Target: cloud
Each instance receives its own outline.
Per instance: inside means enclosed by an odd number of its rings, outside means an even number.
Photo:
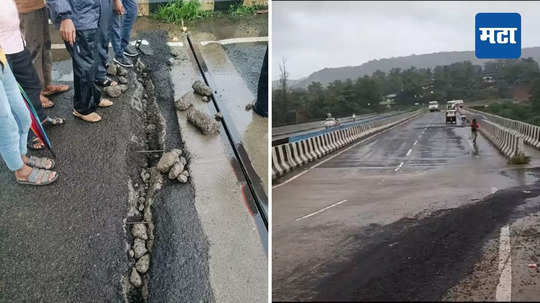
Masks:
[[[375,59],[445,51],[455,51],[474,50],[474,16],[479,12],[519,12],[522,17],[522,47],[540,46],[540,25],[540,2],[363,2],[313,2],[300,1],[296,2],[272,2],[272,73],[276,80],[279,74],[279,64],[284,56],[287,61],[287,67],[291,80],[306,76],[325,67],[354,66]]]

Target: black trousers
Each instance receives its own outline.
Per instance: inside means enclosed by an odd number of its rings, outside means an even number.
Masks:
[[[25,48],[24,50],[18,53],[6,55],[9,64],[16,80],[24,90],[30,99],[30,100],[36,111],[41,122],[45,120],[46,116],[42,107],[40,99],[40,95],[42,88],[41,82],[33,64],[30,52]]]
[[[74,78],[74,96],[73,101],[74,109],[81,114],[86,115],[95,112],[101,98],[101,93],[95,83],[96,75],[100,61],[98,51],[98,29],[93,29],[89,30],[76,30],[76,40],[73,46],[70,46],[69,43],[65,43],[66,47],[72,58]]]
[[[268,48],[267,48],[264,59],[258,84],[257,100],[256,101],[254,111],[258,114],[264,117],[268,117]]]

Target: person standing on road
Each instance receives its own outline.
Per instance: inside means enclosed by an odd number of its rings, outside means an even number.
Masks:
[[[134,57],[139,54],[135,47],[131,46],[129,43],[131,30],[136,20],[138,9],[136,0],[120,0],[126,15],[118,14],[114,19],[111,40],[115,56],[113,61],[121,66],[128,68],[133,67],[133,61],[128,57]],[[115,3],[115,12],[117,6]]]
[[[476,143],[478,128],[479,130],[479,126],[476,120],[477,119],[472,119],[471,125],[471,131],[472,139],[473,143]]]
[[[27,47],[31,55],[34,66],[37,73],[43,89],[40,94],[40,98],[43,108],[49,108],[54,106],[54,103],[46,97],[51,95],[68,91],[70,87],[67,85],[62,85],[52,84],[52,70],[51,47],[51,40],[49,32],[48,13],[45,7],[45,2],[42,0],[15,0],[20,18],[21,29],[24,35]]]
[[[100,62],[96,76],[96,83],[101,87],[116,86],[118,83],[107,76],[107,69],[109,54],[109,44],[111,41],[111,36],[114,13],[120,16],[124,14],[125,10],[121,0],[114,0],[110,1],[102,1],[101,14],[99,24],[100,33],[99,51],[99,56]]]
[[[32,63],[32,58],[29,50],[25,47],[25,43],[20,28],[19,14],[14,0],[8,0],[4,2],[5,6],[0,11],[0,45],[3,49],[11,70],[16,80],[28,95],[38,115],[38,118],[44,127],[60,125],[64,124],[63,118],[53,118],[49,117],[44,113],[40,99],[42,87],[37,73]],[[33,137],[28,146],[33,149],[42,149],[45,147],[43,142],[37,137]]]
[[[30,113],[25,104],[17,85],[16,81],[8,63],[6,56],[1,47],[0,50],[0,154],[9,169],[14,172],[17,182],[21,184],[38,185],[44,185],[49,184],[57,180],[58,176],[55,172],[50,170],[54,167],[54,161],[45,158],[31,157],[26,157],[27,151],[26,144],[27,138],[31,123]]]
[[[99,63],[100,65],[99,53],[100,31],[99,24],[103,2],[112,0],[48,0],[47,3],[50,13],[51,19],[55,25],[59,27],[60,33],[68,51],[72,57],[74,78],[74,85],[73,114],[84,121],[93,123],[101,121],[101,116],[96,113],[97,107],[108,107],[113,103],[106,99],[101,99],[101,92],[98,88],[95,82]]]

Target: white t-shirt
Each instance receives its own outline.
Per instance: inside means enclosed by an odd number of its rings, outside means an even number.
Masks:
[[[16,5],[14,0],[2,0],[2,2],[6,2],[7,5],[0,9],[0,46],[6,54],[12,54],[20,52],[24,50],[24,42],[22,34],[20,30],[20,25],[19,16]]]

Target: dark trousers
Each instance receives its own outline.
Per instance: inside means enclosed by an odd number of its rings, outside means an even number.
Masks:
[[[95,112],[101,98],[101,93],[95,83],[96,75],[100,61],[98,56],[98,29],[93,29],[89,30],[76,30],[76,40],[72,48],[69,43],[65,43],[66,47],[72,58],[74,78],[74,97],[73,101],[74,109],[81,114],[86,115]]]
[[[109,44],[111,40],[111,35],[113,20],[113,14],[112,1],[102,1],[101,6],[101,13],[98,27],[98,42],[98,50],[100,63],[98,65],[98,71],[96,75],[96,81],[99,83],[103,83],[107,77],[106,70],[106,65],[108,60]]]
[[[9,64],[16,80],[24,90],[30,99],[30,100],[36,111],[41,122],[45,120],[46,116],[43,110],[40,99],[40,94],[42,87],[39,77],[32,62],[32,56],[26,47],[24,50],[18,53],[6,55]]]
[[[267,48],[264,59],[259,80],[258,85],[257,99],[255,104],[254,111],[258,114],[264,117],[268,117],[268,48]]]

